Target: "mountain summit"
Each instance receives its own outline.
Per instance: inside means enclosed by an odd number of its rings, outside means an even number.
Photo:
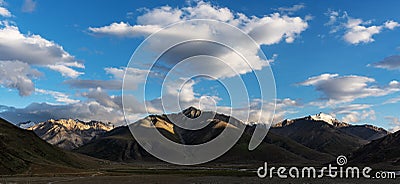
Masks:
[[[200,116],[201,114],[201,110],[196,108],[192,106],[190,106],[190,107],[182,111],[182,112],[185,116],[189,118],[194,119]]]
[[[52,119],[39,123],[27,129],[36,132],[34,133],[49,143],[57,146],[64,149],[71,150],[79,147],[85,144],[89,141],[96,136],[104,133],[113,129],[115,127],[110,123],[104,123],[97,121],[84,122],[84,121],[69,119],[61,119],[57,120]]]
[[[338,123],[339,121],[335,118],[332,116],[331,115],[320,112],[321,113],[319,113],[315,115],[310,116],[310,119],[317,121],[323,121],[328,123],[332,125],[334,125],[334,123]]]

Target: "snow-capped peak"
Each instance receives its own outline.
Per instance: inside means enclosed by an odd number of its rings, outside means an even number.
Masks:
[[[36,125],[36,123],[32,121],[28,121],[26,122],[22,122],[17,124],[17,126],[23,129],[27,129]]]
[[[311,119],[317,121],[323,121],[328,123],[332,125],[334,125],[334,123],[340,122],[337,119],[332,116],[331,115],[320,112],[321,113],[319,113],[315,115],[310,116]]]

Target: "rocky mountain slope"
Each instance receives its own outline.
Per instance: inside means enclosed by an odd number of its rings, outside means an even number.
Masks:
[[[244,124],[235,118],[213,112],[204,111],[191,107],[177,114],[161,115],[151,115],[137,122],[133,126],[141,126],[144,132],[148,129],[155,128],[165,137],[176,143],[190,145],[205,143],[215,138],[226,128],[235,129],[240,126],[246,126],[245,132],[234,147],[215,161],[227,163],[268,161],[270,163],[289,163],[294,164],[311,163],[322,164],[332,161],[339,155],[348,155],[372,141],[390,134],[386,130],[369,125],[352,125],[338,120],[329,115],[321,113],[316,115],[290,120],[286,120],[272,127],[267,136],[258,148],[253,151],[248,151],[247,147],[255,126]],[[73,120],[63,120],[59,121],[51,120],[31,128],[44,139],[56,145],[74,145],[67,149],[72,149],[76,152],[102,159],[123,162],[148,161],[159,161],[144,150],[133,137],[128,126],[118,127],[113,130],[101,123],[92,122],[91,124]],[[188,127],[192,125],[202,125],[203,129],[191,130],[176,126],[175,122]],[[205,119],[197,119],[201,115],[211,118]],[[100,133],[92,133],[98,129]]]
[[[343,122],[341,122],[329,115],[321,113],[320,114],[289,120],[285,120],[271,128],[270,131],[284,137],[288,137],[297,142],[312,149],[335,156],[349,154],[371,141],[385,136],[389,134],[386,130],[369,125],[353,125]]]
[[[270,133],[261,145],[255,151],[248,151],[247,146],[250,140],[254,126],[247,126],[244,134],[236,145],[224,155],[216,160],[216,162],[243,163],[266,161],[273,163],[290,163],[294,164],[311,163],[323,163],[328,162],[335,158],[331,155],[317,151],[302,145],[290,139]],[[146,122],[151,122],[157,130],[172,141],[182,144],[200,144],[211,140],[220,134],[226,128],[234,128],[241,122],[231,117],[220,114],[213,114],[213,112],[203,112],[194,108],[189,108],[181,112],[186,117],[175,115],[152,115],[145,118]],[[157,160],[145,151],[135,140],[131,134],[128,127],[119,127],[91,141],[87,144],[75,150],[77,152],[89,155],[94,157],[116,161],[131,162],[139,160]],[[195,122],[198,123],[206,123],[208,125],[198,130],[187,130],[174,125],[170,119],[181,121],[187,121],[186,118],[193,119],[199,116],[202,113],[210,113],[214,115],[212,119],[209,119],[205,122]]]
[[[375,126],[364,124],[366,125],[351,125],[343,127],[340,127],[340,129],[348,134],[353,135],[360,138],[368,141],[372,141],[386,136],[390,134],[391,133],[386,130]]]
[[[395,167],[400,168],[400,131],[393,133],[379,139],[375,140],[356,151],[351,155],[350,159],[350,163],[360,163],[364,165],[368,165],[371,166],[375,165],[383,168],[390,169],[387,167]]]
[[[100,160],[95,159],[90,157],[62,150],[47,143],[41,139],[31,131],[21,129],[5,120],[0,118],[0,175],[15,174],[24,174],[47,173],[63,173],[80,169],[84,169],[90,167],[94,167],[99,165]]]
[[[44,140],[51,144],[67,150],[71,150],[79,147],[85,144],[95,137],[113,129],[115,127],[109,123],[108,124],[97,121],[84,122],[79,120],[68,119],[64,119],[56,120],[50,119],[52,120],[45,121],[28,128],[28,130],[33,130],[36,134]]]

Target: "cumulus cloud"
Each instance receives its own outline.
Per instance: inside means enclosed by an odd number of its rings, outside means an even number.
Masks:
[[[194,6],[190,6],[179,8],[174,8],[167,6],[158,7],[150,10],[146,9],[143,15],[137,17],[137,25],[129,25],[128,23],[122,22],[118,23],[116,22],[104,27],[89,27],[89,31],[94,34],[124,37],[131,37],[146,36],[159,30],[167,25],[181,21],[195,19],[210,19],[222,21],[238,27],[248,33],[260,44],[269,45],[279,43],[282,39],[289,43],[293,42],[296,37],[308,27],[307,21],[299,17],[291,17],[277,13],[260,17],[253,16],[249,17],[241,13],[235,13],[228,8],[215,6],[206,2],[200,1]],[[291,8],[291,10],[302,8],[302,5],[298,5]],[[183,30],[177,30],[176,34],[181,33]]]
[[[395,28],[400,26],[400,24],[399,23],[392,20],[390,20],[384,23],[384,25],[385,28],[392,30]]]
[[[355,123],[366,120],[375,120],[376,118],[375,112],[372,108],[372,105],[366,104],[349,104],[343,106],[337,107],[333,109],[333,113],[337,115],[343,115],[342,121],[344,122],[351,123]]]
[[[391,20],[387,21],[381,25],[371,25],[371,21],[365,21],[361,19],[357,18],[352,18],[345,12],[341,16],[339,11],[329,10],[325,15],[329,16],[329,21],[325,24],[332,27],[331,33],[335,33],[340,30],[344,30],[343,37],[344,41],[348,43],[356,45],[363,43],[369,43],[375,41],[373,36],[381,33],[383,29],[387,29],[392,30],[399,26],[398,22]]]
[[[391,122],[389,124],[393,127],[391,128],[390,129],[391,132],[396,132],[400,130],[400,121],[398,117],[390,116],[385,117],[385,119]]]
[[[302,82],[298,83],[298,85],[305,86],[314,86],[316,90],[322,93],[324,95],[320,98],[325,101],[325,105],[331,105],[348,102],[352,102],[356,99],[369,97],[384,96],[396,92],[400,91],[399,82],[395,81],[390,82],[387,86],[382,87],[371,85],[370,84],[375,82],[375,79],[367,77],[354,75],[344,76],[340,76],[337,74],[323,74],[321,75],[312,77]],[[320,105],[320,103],[314,103]]]
[[[71,77],[76,77],[76,71],[71,68],[84,68],[84,65],[73,57],[60,46],[52,41],[47,40],[38,35],[30,34],[26,35],[22,34],[16,26],[10,25],[7,23],[2,25],[2,28],[0,28],[0,60],[17,60],[32,65],[50,67],[56,71],[66,71],[64,74]],[[64,69],[60,69],[60,66],[64,66]],[[65,70],[65,68],[71,69],[68,71]]]
[[[26,63],[19,61],[4,61],[0,60],[0,85],[4,86],[5,87],[18,90],[20,96],[27,96],[29,95],[35,90],[33,81],[32,80],[42,75],[43,74],[38,71],[39,70],[33,69]]]
[[[368,65],[376,68],[380,68],[390,70],[396,70],[400,69],[400,55],[394,55],[385,58],[381,61]]]
[[[206,2],[200,1],[192,5],[180,8],[175,8],[168,6],[157,7],[152,9],[143,9],[143,14],[137,17],[135,26],[124,22],[116,22],[103,27],[88,27],[91,34],[103,36],[132,37],[146,36],[159,30],[168,25],[181,21],[195,19],[211,19],[221,21],[237,27],[247,33],[255,40],[257,44],[249,43],[244,36],[228,32],[233,28],[229,26],[216,26],[204,24],[198,24],[194,22],[182,23],[178,26],[163,30],[154,36],[153,42],[145,45],[152,51],[168,51],[163,54],[153,66],[153,59],[145,58],[140,58],[140,66],[152,66],[150,70],[140,69],[145,72],[155,72],[152,77],[159,78],[173,76],[171,80],[163,85],[163,92],[159,98],[149,99],[144,102],[152,113],[163,113],[165,108],[170,112],[176,112],[180,110],[174,107],[184,108],[190,106],[200,107],[221,112],[229,111],[232,107],[219,106],[213,109],[214,105],[221,100],[216,96],[203,95],[195,93],[194,87],[197,83],[190,78],[199,74],[215,79],[226,80],[256,70],[261,70],[269,65],[275,58],[268,60],[259,56],[259,46],[276,44],[281,42],[292,43],[304,31],[308,28],[307,18],[295,17],[284,14],[276,13],[260,17],[246,15],[234,12],[228,8],[216,6]],[[253,98],[251,113],[252,121],[258,122],[257,117],[263,116],[270,121],[274,114],[260,114],[261,110],[256,108],[258,102]],[[208,40],[212,40],[232,46],[240,55],[227,48],[214,43],[197,41],[179,44],[172,48],[168,47],[186,40],[194,38]],[[141,80],[143,75],[126,75],[131,78],[125,81],[132,82],[134,87]],[[116,76],[121,76],[122,69],[113,68],[105,71]],[[235,111],[245,116],[247,107],[234,107]],[[296,6],[284,11],[291,12],[303,8],[302,6]],[[272,112],[275,106],[268,102],[262,102],[268,104],[268,111]],[[280,119],[290,111],[282,110],[280,115],[275,119]],[[291,100],[285,99],[278,103],[289,105]],[[243,61],[242,55],[246,58],[247,62]],[[206,55],[210,57],[196,57]],[[92,81],[90,87],[94,87]]]
[[[73,68],[84,68],[83,63],[77,60],[67,52],[59,45],[52,41],[47,40],[38,35],[32,34],[23,34],[19,31],[18,27],[7,21],[0,21],[0,61],[3,69],[1,72],[8,75],[0,78],[0,83],[5,87],[18,89],[20,95],[25,96],[30,95],[34,89],[34,84],[31,80],[42,75],[38,70],[31,68],[34,67],[45,67],[58,72],[67,77],[75,78],[84,73],[82,72],[78,72]]]
[[[238,47],[234,48],[249,59],[249,65],[256,70],[260,70],[274,60],[268,60],[258,57],[259,45],[269,45],[284,42],[291,43],[308,27],[307,18],[295,17],[277,13],[260,17],[252,16],[236,13],[225,7],[219,7],[199,0],[195,5],[181,8],[174,8],[167,6],[150,9],[143,9],[143,14],[136,19],[136,26],[125,22],[116,22],[103,27],[90,27],[89,30],[92,34],[124,37],[135,37],[146,36],[159,30],[166,25],[179,21],[197,18],[219,20],[235,26],[252,36],[258,44],[253,47],[243,42],[240,37],[236,39]],[[157,77],[157,73],[142,69],[128,67],[130,68],[105,68],[106,73],[111,76],[111,80],[94,80],[72,79],[64,82],[72,87],[89,89],[79,95],[87,100],[74,101],[65,94],[39,89],[38,93],[48,94],[66,104],[62,105],[42,103],[42,104],[35,103],[25,108],[12,108],[8,107],[0,114],[9,116],[13,114],[19,120],[13,120],[14,122],[30,120],[38,120],[42,121],[51,118],[76,118],[84,120],[92,119],[123,123],[122,102],[122,97],[118,95],[109,95],[107,90],[117,90],[121,89],[124,72],[127,71],[129,89],[135,91],[138,85],[142,83],[148,73]],[[200,43],[200,49],[192,49],[195,45],[186,45],[163,57],[163,64],[155,66],[161,73],[164,67],[172,67],[180,60],[203,52],[230,62],[228,66],[222,62],[209,63],[205,62],[195,62],[195,66],[190,64],[180,69],[186,73],[206,73],[219,79],[233,77],[239,74],[244,74],[251,71],[244,61],[238,59],[238,55],[229,50],[208,44]],[[77,61],[57,44],[49,41],[41,43],[32,41],[27,44],[23,41],[31,39],[36,41],[44,39],[37,35],[22,35],[16,27],[6,25],[7,33],[13,33],[19,37],[10,43],[18,44],[18,49],[22,46],[36,49],[35,55],[28,52],[13,56],[30,65],[43,66],[59,72],[63,75],[71,77],[79,77],[82,73],[73,68],[84,68],[83,64]],[[128,119],[137,119],[146,114],[144,104],[148,107],[151,113],[164,113],[161,104],[161,99],[178,101],[183,107],[194,106],[204,109],[210,108],[221,99],[215,96],[196,94],[194,88],[197,82],[193,80],[181,79],[187,82],[183,85],[176,85],[181,84],[175,80],[163,86],[166,90],[162,97],[142,102],[137,100],[134,96],[126,95],[130,103],[125,106],[130,112]],[[217,33],[224,32],[223,28],[204,25],[194,27],[189,24],[171,30],[160,37],[162,42],[154,45],[153,49],[161,49],[172,41],[200,36],[207,39],[231,40],[229,35]],[[269,121],[273,116],[274,102],[262,102],[253,98],[250,107],[250,121],[259,122],[259,116]],[[276,100],[278,112],[276,119],[282,119],[286,113],[291,113],[287,108],[298,105],[296,101],[289,99]],[[247,107],[238,108],[234,109],[241,114],[245,115]],[[260,114],[260,103],[264,104],[264,114]],[[232,107],[217,107],[228,111]],[[182,35],[182,31],[188,34]],[[45,49],[49,46],[53,49]]]
[[[110,96],[104,91],[100,88],[99,87],[95,89],[91,89],[87,92],[82,93],[82,96],[89,98],[87,99],[92,99],[96,101],[101,105],[112,108],[117,109],[122,107],[120,101],[121,101],[119,97],[114,96]]]
[[[372,42],[374,41],[373,36],[374,35],[380,33],[382,29],[382,26],[365,26],[365,22],[363,20],[359,19],[352,19],[350,18],[347,23],[346,26],[347,30],[343,38],[347,42],[352,44],[367,43]]]
[[[183,11],[179,9],[170,7],[171,6],[163,6],[163,7],[151,9],[142,9],[146,12],[142,15],[137,17],[137,21],[136,22],[140,25],[155,25],[166,26],[173,23],[180,21],[183,14]]]
[[[142,46],[147,48],[146,52],[164,53],[152,68],[148,68],[138,67],[137,70],[159,73],[161,77],[166,76],[168,71],[173,69],[173,73],[182,77],[191,77],[192,75],[201,74],[210,76],[215,79],[221,79],[233,77],[268,67],[274,58],[268,60],[260,55],[259,49],[259,45],[269,45],[278,43],[283,40],[288,43],[293,42],[308,26],[307,21],[300,17],[293,17],[276,13],[261,17],[253,16],[249,17],[241,13],[236,13],[228,8],[216,6],[206,2],[200,1],[194,5],[180,8],[175,8],[168,6],[157,7],[152,9],[144,9],[142,15],[137,17],[136,25],[132,25],[122,22],[118,23],[116,22],[104,27],[90,27],[89,30],[92,34],[99,35],[105,35],[123,37],[131,37],[146,36],[159,30],[169,24],[181,21],[195,19],[209,19],[218,20],[229,24],[241,29],[252,37],[259,44],[254,44],[251,39],[241,33],[231,33],[233,28],[227,25],[224,26],[192,22],[182,23],[178,25],[161,31],[148,40],[146,45]],[[129,86],[135,86],[144,80],[143,75],[140,76],[128,74],[129,80],[124,80],[133,84]],[[153,66],[153,58],[140,58],[141,66]],[[233,50],[215,43],[202,41],[183,42],[193,39],[211,40],[231,46]],[[207,58],[201,57],[194,57],[202,55],[212,56]],[[133,70],[137,67],[128,66]],[[149,55],[156,55],[158,54],[149,53]],[[168,48],[172,45],[176,46],[172,48]],[[180,61],[190,58],[184,62]],[[167,48],[169,52],[164,52]],[[245,62],[243,56],[247,59]]]
[[[367,119],[372,120],[376,120],[376,118],[375,111],[371,109],[371,110],[358,111],[354,111],[346,113],[345,113],[343,118],[342,119],[343,122],[351,123],[355,123],[367,120]]]

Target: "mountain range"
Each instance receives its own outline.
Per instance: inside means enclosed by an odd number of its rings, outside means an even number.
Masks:
[[[216,160],[216,162],[231,163],[242,163],[257,162],[268,160],[272,163],[307,163],[322,162],[333,159],[331,155],[319,152],[298,143],[288,138],[279,136],[271,132],[263,143],[255,151],[248,151],[247,146],[255,127],[253,126],[247,126],[245,132],[233,148],[221,157]],[[128,126],[122,126],[110,131],[75,150],[76,152],[103,159],[115,161],[130,162],[156,160],[141,147],[133,137]],[[195,131],[191,130],[187,130],[174,125],[169,118],[184,117],[173,115],[152,115],[145,118],[146,122],[150,122],[166,137],[175,142],[188,145],[193,144],[200,144],[211,140],[220,134],[226,128],[235,128],[235,123],[241,123],[240,121],[231,117],[216,113],[213,119],[208,119],[207,122],[197,122],[200,123],[208,123],[208,125],[201,129]],[[186,116],[183,120],[187,118],[194,119],[202,113],[207,113],[214,114],[214,112],[203,112],[194,108],[189,108],[180,113]],[[144,122],[140,120],[137,123]]]
[[[353,125],[339,121],[331,116],[323,113],[296,119],[285,120],[271,127],[268,134],[259,146],[253,152],[247,149],[251,137],[256,125],[245,124],[237,119],[226,115],[208,111],[204,111],[191,107],[178,113],[166,115],[151,115],[130,125],[156,129],[167,138],[177,143],[186,145],[199,144],[212,140],[220,134],[226,128],[235,128],[245,125],[245,131],[237,143],[226,153],[212,162],[216,164],[258,164],[265,161],[272,164],[301,165],[322,165],[333,162],[338,155],[347,155],[350,163],[357,165],[371,164],[380,168],[400,168],[400,133],[390,133],[384,129],[369,125]],[[0,147],[2,151],[0,155],[0,172],[10,174],[25,173],[46,168],[62,169],[80,169],[93,166],[105,160],[126,163],[161,162],[145,151],[132,135],[128,126],[113,127],[109,124],[96,121],[86,122],[71,119],[51,120],[39,123],[25,130],[11,124],[1,119],[0,124]],[[187,122],[204,124],[205,126],[198,130],[189,130],[176,125],[172,122],[189,123]],[[201,114],[212,117],[208,119],[195,121]]]
[[[389,131],[369,125],[352,125],[339,121],[328,115],[320,113],[316,115],[292,120],[286,120],[272,127],[269,131],[267,136],[258,148],[253,151],[248,151],[247,146],[254,130],[255,125],[246,125],[246,130],[236,145],[230,150],[215,161],[228,162],[254,162],[265,160],[271,163],[293,163],[297,164],[310,163],[317,163],[322,164],[327,163],[333,160],[339,155],[350,155],[357,150],[368,144],[372,141],[389,135]],[[225,115],[207,111],[203,112],[195,108],[191,107],[180,112],[188,118],[194,119],[202,113],[215,113],[214,117],[206,122],[196,122],[209,124],[203,128],[195,131],[184,129],[174,125],[170,119],[183,116],[167,115],[152,115],[145,118],[146,122],[150,122],[166,137],[175,142],[182,144],[200,144],[208,141],[214,138],[220,134],[224,128],[230,127],[234,128],[236,123],[243,123],[236,119]],[[133,162],[137,160],[155,160],[134,139],[127,126],[122,126],[92,140],[88,143],[74,150],[76,152],[103,159],[126,162]],[[143,122],[141,119],[138,123]]]
[[[64,149],[71,150],[79,147],[87,143],[95,137],[113,129],[115,127],[110,123],[104,123],[97,121],[84,122],[84,121],[69,119],[64,119],[56,120],[52,119],[47,121],[36,124],[26,129],[33,131],[41,138],[51,144]]]

